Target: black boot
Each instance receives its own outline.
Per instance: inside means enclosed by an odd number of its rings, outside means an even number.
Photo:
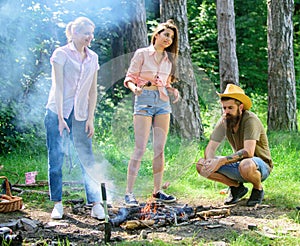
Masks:
[[[255,206],[257,204],[261,204],[264,197],[264,191],[262,190],[260,190],[253,188],[251,194],[251,195],[248,201],[247,202],[247,206]]]
[[[227,205],[234,204],[238,202],[240,198],[242,198],[248,192],[248,188],[243,185],[243,183],[240,183],[240,185],[238,187],[230,186],[230,193],[228,197],[225,200],[224,204]]]

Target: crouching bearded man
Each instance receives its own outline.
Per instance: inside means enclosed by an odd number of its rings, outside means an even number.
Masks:
[[[251,183],[253,186],[250,197],[247,202],[247,206],[254,206],[257,204],[261,204],[264,197],[264,192],[262,182],[270,175],[273,166],[268,143],[268,139],[261,120],[252,112],[249,111],[252,105],[251,100],[238,85],[228,84],[223,94],[218,93],[221,103],[223,115],[216,125],[212,133],[204,154],[204,158],[200,158],[197,164],[197,170],[200,175],[212,180],[222,183],[230,187],[230,192],[224,203],[226,205],[237,203],[241,198],[247,194],[248,188],[244,186],[244,183]],[[216,152],[220,144],[226,137],[234,152],[233,154],[223,157],[217,157]]]

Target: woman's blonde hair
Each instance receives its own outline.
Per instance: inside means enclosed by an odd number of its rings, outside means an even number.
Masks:
[[[172,82],[175,82],[176,80],[175,76],[176,66],[176,62],[178,55],[178,38],[179,40],[178,33],[178,29],[173,20],[171,19],[170,19],[165,22],[158,25],[154,31],[151,38],[151,44],[154,45],[156,40],[156,34],[159,34],[167,29],[171,29],[174,33],[173,41],[171,45],[164,50],[167,52],[169,59],[172,63],[172,69],[171,74],[172,78]]]
[[[95,25],[89,18],[85,17],[78,17],[73,21],[69,22],[66,27],[65,33],[68,41],[68,43],[72,41],[73,34],[75,31],[78,32],[80,31],[82,27],[84,27],[88,25],[91,25],[94,29],[95,27]]]

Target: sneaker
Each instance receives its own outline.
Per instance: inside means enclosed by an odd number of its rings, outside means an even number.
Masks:
[[[96,218],[100,220],[106,219],[105,218],[105,214],[104,209],[101,204],[97,203],[98,204],[93,205],[91,212],[91,217]]]
[[[248,201],[247,202],[247,206],[255,206],[257,204],[261,204],[264,197],[264,191],[262,190],[260,190],[253,188],[251,194],[251,195]]]
[[[168,195],[162,191],[159,191],[155,194],[153,194],[153,198],[154,198],[159,201],[161,201],[167,203],[171,203],[176,201],[176,197],[169,195]]]
[[[131,207],[135,207],[139,206],[139,204],[135,197],[133,193],[129,193],[125,195],[125,203],[126,205]]]
[[[243,185],[243,183],[241,183],[239,187],[230,186],[230,193],[228,197],[225,200],[224,204],[227,205],[234,204],[238,202],[240,198],[242,198],[248,192],[248,188]]]
[[[63,207],[62,203],[56,203],[52,211],[51,216],[52,219],[62,219],[63,215]]]

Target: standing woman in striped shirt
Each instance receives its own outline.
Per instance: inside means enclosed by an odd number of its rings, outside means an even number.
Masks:
[[[125,198],[126,205],[131,206],[138,206],[139,204],[134,195],[133,190],[140,166],[142,158],[145,152],[151,128],[153,132],[153,145],[154,155],[152,163],[154,184],[153,193],[153,198],[167,203],[173,202],[177,199],[172,195],[168,195],[161,190],[164,168],[164,150],[169,129],[171,109],[169,94],[173,95],[174,99],[173,104],[179,100],[179,94],[178,90],[172,87],[172,83],[175,82],[175,66],[178,53],[178,30],[172,20],[168,20],[167,22],[159,24],[152,35],[151,44],[149,47],[137,49],[132,59],[123,84],[135,94],[135,98],[133,118],[135,138],[135,147],[130,159],[128,166],[127,177],[127,184]]]

